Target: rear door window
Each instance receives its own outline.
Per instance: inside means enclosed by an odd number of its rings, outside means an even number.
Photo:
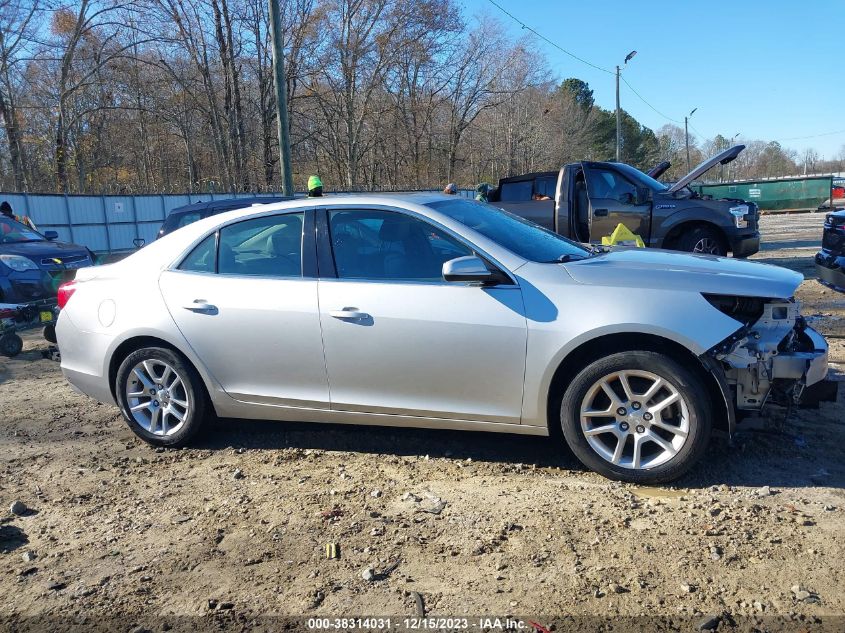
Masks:
[[[292,213],[242,221],[224,227],[217,233],[209,235],[195,247],[178,267],[183,271],[266,277],[302,277],[302,246],[304,213]]]
[[[223,274],[275,277],[299,277],[302,273],[302,245],[304,213],[293,213],[281,215],[251,219],[226,226],[221,229],[218,250],[218,273]]]
[[[198,244],[193,250],[183,261],[179,267],[180,270],[194,272],[214,273],[216,264],[216,234],[211,234]]]

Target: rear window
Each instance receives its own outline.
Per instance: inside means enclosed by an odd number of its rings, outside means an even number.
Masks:
[[[521,181],[519,182],[514,182],[502,183],[501,188],[500,201],[505,202],[512,202],[527,201],[531,200],[532,192],[532,181]]]
[[[201,211],[194,212],[172,213],[164,220],[161,232],[164,234],[169,233],[177,229],[193,223],[203,218]]]
[[[554,199],[555,196],[556,184],[557,179],[550,177],[543,177],[541,178],[537,178],[535,182],[535,194],[539,194]]]

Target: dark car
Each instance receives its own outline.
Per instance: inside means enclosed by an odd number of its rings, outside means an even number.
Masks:
[[[250,197],[246,198],[237,198],[194,203],[173,209],[162,225],[157,235],[159,238],[175,230],[204,218],[224,212],[249,206],[275,203],[293,199],[289,197]]]
[[[837,290],[845,292],[845,209],[839,209],[827,214],[825,218],[822,242],[822,249],[815,256],[816,270],[820,281],[824,284]]]
[[[5,216],[0,216],[0,303],[19,304],[55,298],[59,284],[73,277],[76,269],[94,264],[93,254],[86,247],[75,244],[57,241],[58,233],[49,230],[43,234]]]

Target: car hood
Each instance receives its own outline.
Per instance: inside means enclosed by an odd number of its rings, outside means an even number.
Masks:
[[[37,242],[9,243],[0,245],[0,254],[7,254],[18,255],[30,258],[40,265],[41,258],[52,257],[61,259],[62,257],[82,255],[89,255],[86,248],[77,244],[53,241],[39,241]]]
[[[695,255],[655,249],[632,249],[615,249],[605,254],[563,264],[570,276],[578,283],[622,287],[630,291],[632,300],[636,300],[636,288],[692,290],[704,293],[775,298],[790,298],[804,278],[801,274],[776,266],[707,255]]]
[[[736,145],[702,162],[686,175],[680,179],[669,188],[668,193],[673,193],[681,189],[689,184],[694,180],[700,177],[718,164],[727,164],[731,162],[745,149],[745,145]]]

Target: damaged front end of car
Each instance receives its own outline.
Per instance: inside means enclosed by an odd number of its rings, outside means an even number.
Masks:
[[[794,299],[780,299],[704,294],[708,302],[723,313],[740,322],[742,326],[733,334],[703,354],[702,360],[717,378],[729,409],[729,433],[733,432],[738,413],[759,411],[768,403],[784,406],[817,407],[820,401],[835,401],[837,394],[837,383],[827,379],[828,367],[828,346],[824,337],[807,325],[800,313],[800,302]]]

